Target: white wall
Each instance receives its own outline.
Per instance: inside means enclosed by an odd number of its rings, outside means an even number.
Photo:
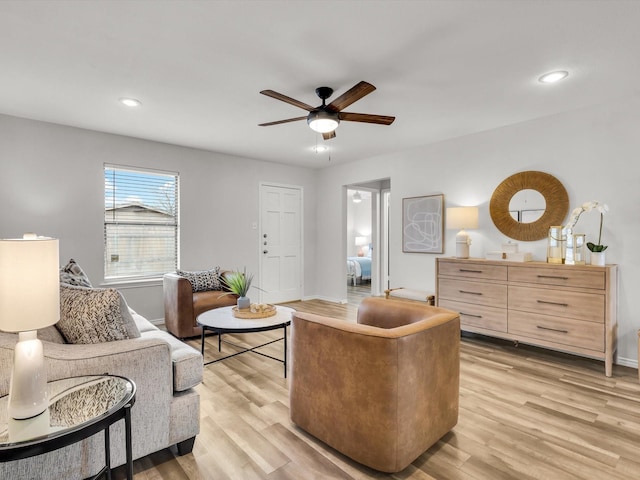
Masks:
[[[259,183],[263,181],[302,186],[304,198],[304,232],[305,294],[315,291],[315,216],[316,212],[315,171],[131,138],[0,115],[0,202],[3,206],[0,222],[0,238],[17,237],[27,230],[59,238],[61,263],[73,257],[85,270],[94,285],[100,285],[103,280],[103,228],[104,194],[103,163],[109,163],[172,171],[180,173],[181,267],[188,270],[212,268],[217,265],[228,268],[244,268],[258,275],[259,261],[258,231],[251,228],[252,222],[259,222]],[[161,283],[149,286],[119,286],[131,306],[149,319],[155,320],[164,318]]]
[[[637,359],[637,331],[640,326],[639,309],[632,296],[640,290],[640,264],[638,252],[640,237],[640,160],[640,134],[640,97],[636,96],[610,104],[557,115],[426,146],[422,148],[323,169],[318,178],[318,197],[324,199],[318,210],[318,275],[323,281],[318,282],[318,293],[322,298],[340,299],[346,296],[346,283],[337,280],[344,277],[344,263],[342,257],[339,230],[344,223],[344,210],[340,195],[342,186],[379,178],[391,177],[390,259],[391,286],[402,286],[435,291],[435,255],[403,253],[401,243],[401,200],[405,197],[444,193],[446,206],[478,205],[480,209],[479,229],[469,232],[472,238],[471,256],[483,257],[486,251],[498,249],[507,240],[495,227],[490,219],[488,206],[493,190],[505,178],[520,171],[537,170],[552,174],[563,183],[569,194],[571,209],[591,199],[606,202],[611,209],[604,222],[603,243],[609,245],[606,262],[619,264],[618,343],[618,364],[636,365]],[[580,219],[577,228],[587,234],[588,241],[597,241],[599,216],[593,213]],[[521,251],[532,251],[535,260],[545,261],[546,240],[519,243]],[[445,257],[455,254],[455,231],[445,231]],[[392,134],[393,125],[385,134]]]
[[[608,244],[607,261],[620,264],[618,351],[618,364],[637,363],[637,332],[640,322],[632,295],[640,289],[640,261],[636,250],[640,234],[638,207],[640,203],[640,134],[640,96],[614,103],[548,117],[406,151],[315,171],[22,119],[0,115],[0,197],[3,207],[0,219],[0,237],[13,237],[29,230],[61,238],[61,262],[73,257],[83,266],[94,283],[102,281],[103,162],[179,171],[181,178],[181,266],[186,269],[206,268],[220,264],[232,268],[246,265],[249,271],[258,272],[259,254],[256,230],[251,230],[251,223],[258,220],[258,185],[262,180],[304,187],[305,296],[338,300],[346,298],[344,250],[346,213],[344,186],[382,178],[391,178],[390,258],[392,286],[407,286],[427,290],[434,290],[435,255],[401,253],[401,200],[405,197],[444,193],[446,206],[476,205],[480,207],[480,228],[472,232],[471,255],[480,257],[506,240],[491,223],[487,206],[494,188],[507,176],[523,170],[541,170],[558,177],[569,193],[571,208],[589,200],[599,200],[611,206],[604,225],[603,243]],[[157,285],[123,290],[130,304],[150,319],[162,318],[162,288]],[[578,226],[592,241],[597,234],[598,217],[594,214],[581,218]],[[545,241],[519,242],[521,250],[533,252],[535,260],[545,260]],[[445,257],[455,254],[455,232],[445,231]],[[240,193],[246,194],[235,208],[226,197]],[[384,131],[393,134],[393,125]]]

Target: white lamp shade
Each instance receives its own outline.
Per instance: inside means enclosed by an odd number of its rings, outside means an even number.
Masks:
[[[0,330],[11,332],[21,332],[40,329],[55,324],[59,319],[59,244],[57,239],[32,236],[27,238],[0,240]]]
[[[453,207],[446,209],[446,225],[448,229],[474,229],[478,228],[478,207]]]
[[[355,245],[358,246],[363,246],[368,244],[368,242],[367,237],[363,236],[356,236],[355,239]]]

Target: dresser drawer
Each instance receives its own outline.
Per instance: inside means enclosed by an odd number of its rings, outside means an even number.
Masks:
[[[507,286],[505,285],[486,283],[452,279],[441,278],[439,281],[439,288],[438,292],[439,298],[449,300],[460,301],[466,303],[484,305],[502,308],[507,308]]]
[[[507,266],[499,265],[494,265],[479,263],[466,263],[440,261],[438,264],[438,274],[443,275],[468,278],[475,278],[485,280],[507,281]]]
[[[505,309],[448,300],[440,300],[438,306],[459,312],[461,323],[461,330],[465,330],[464,326],[471,326],[506,333],[507,331],[507,310]]]
[[[605,316],[605,296],[601,295],[547,288],[524,287],[509,285],[508,290],[508,309],[570,318],[603,324]]]
[[[508,330],[510,334],[552,342],[570,347],[575,347],[587,349],[603,353],[605,348],[604,333],[604,327],[603,323],[588,322],[566,318],[560,319],[556,317],[522,312],[508,311]]]
[[[527,267],[509,266],[508,271],[508,278],[509,282],[516,282],[558,286],[562,286],[584,288],[605,289],[605,272],[599,269],[584,269],[576,270],[571,268],[570,266],[561,268]]]

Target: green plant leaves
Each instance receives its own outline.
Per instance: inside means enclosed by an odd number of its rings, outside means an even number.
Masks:
[[[587,242],[587,248],[592,252],[601,252],[605,251],[608,247],[609,246],[603,245],[597,245],[591,242]]]

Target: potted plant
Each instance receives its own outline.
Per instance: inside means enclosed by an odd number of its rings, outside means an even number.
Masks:
[[[245,266],[243,272],[236,271],[230,272],[222,276],[221,280],[225,287],[232,293],[238,295],[237,304],[238,309],[249,309],[251,304],[250,300],[248,296],[248,292],[251,287],[254,275],[252,274],[247,274]]]

